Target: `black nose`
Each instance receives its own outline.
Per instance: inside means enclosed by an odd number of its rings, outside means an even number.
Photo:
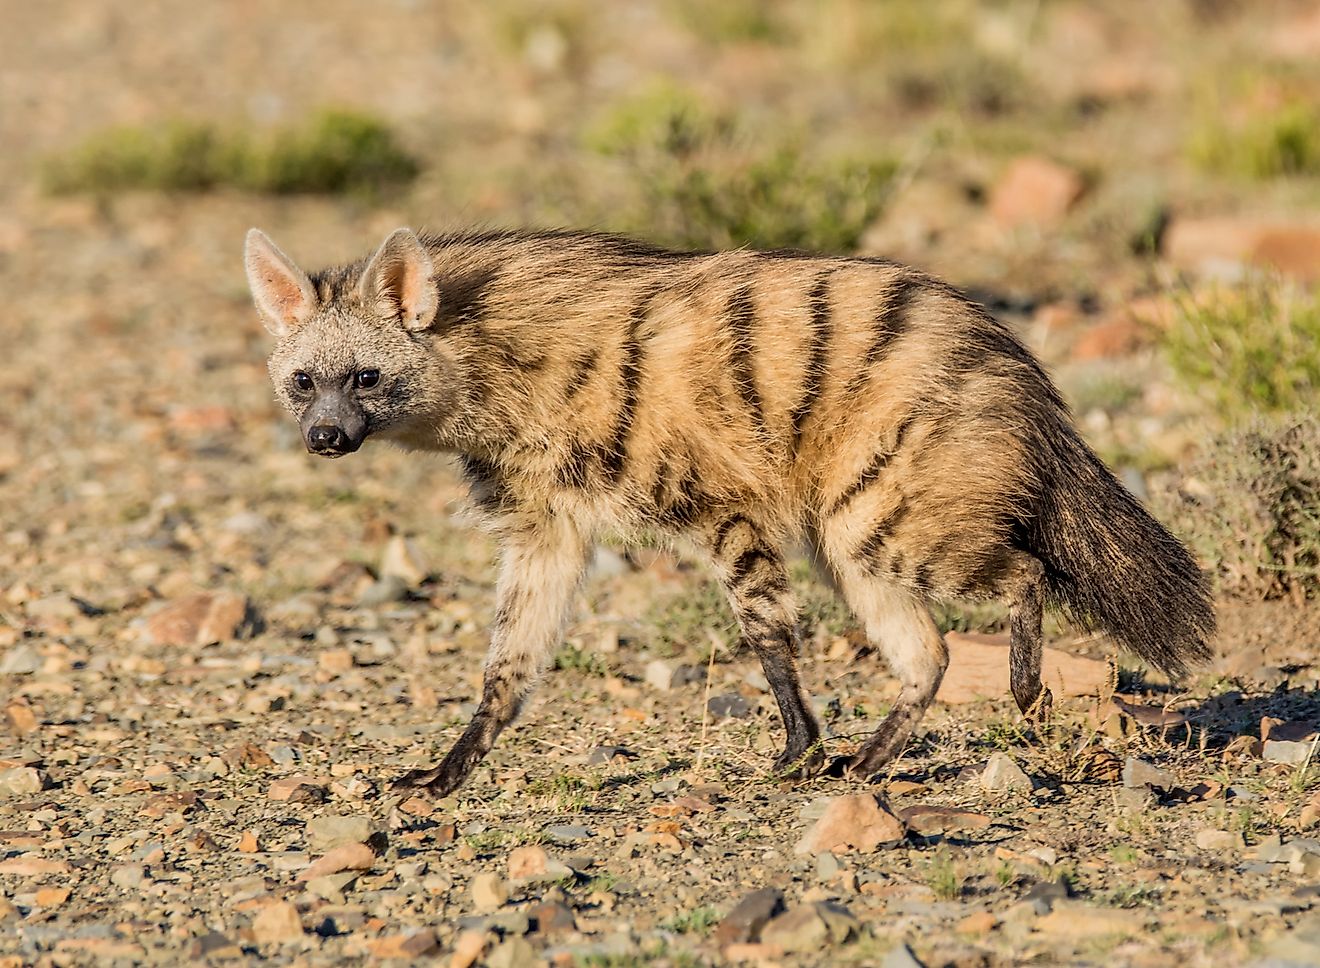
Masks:
[[[307,444],[310,451],[318,453],[327,452],[342,452],[348,449],[348,437],[340,427],[332,425],[316,425],[309,430],[307,436]]]

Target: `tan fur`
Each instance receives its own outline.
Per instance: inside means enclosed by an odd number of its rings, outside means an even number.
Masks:
[[[569,233],[498,233],[420,239],[400,229],[371,262],[313,275],[316,311],[290,325],[271,357],[271,375],[284,403],[304,420],[314,403],[292,387],[295,372],[341,388],[365,367],[380,371],[378,388],[333,399],[363,419],[368,433],[409,447],[461,454],[477,508],[504,545],[499,604],[481,711],[445,764],[410,778],[444,792],[460,783],[515,712],[553,648],[592,540],[606,530],[623,536],[662,535],[694,545],[709,557],[772,684],[790,732],[781,768],[819,766],[818,733],[796,680],[794,613],[782,556],[786,542],[805,537],[902,682],[901,702],[854,767],[869,774],[898,753],[937,687],[948,657],[926,605],[933,598],[1021,591],[1022,575],[1043,575],[1024,543],[1045,483],[1050,434],[1072,435],[1063,404],[1035,361],[1004,328],[951,289],[913,270],[885,262],[743,251],[704,255],[674,254],[617,238]],[[288,296],[289,284],[268,293],[258,272],[251,276],[259,307]],[[1034,701],[1029,645],[1015,693]],[[1026,641],[1040,632],[1028,606],[1021,633]]]

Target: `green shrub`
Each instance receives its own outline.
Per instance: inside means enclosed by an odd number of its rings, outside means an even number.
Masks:
[[[1272,113],[1254,117],[1245,124],[1231,125],[1217,119],[1209,123],[1193,138],[1190,149],[1193,160],[1209,171],[1260,179],[1294,175],[1320,175],[1320,109],[1313,105],[1297,102],[1285,106]]]
[[[1245,409],[1284,412],[1314,405],[1320,390],[1320,296],[1303,294],[1294,289],[1259,278],[1234,289],[1179,300],[1175,322],[1165,344],[1166,357],[1176,374],[1194,391],[1215,404],[1222,414],[1231,416]]]
[[[1220,588],[1226,595],[1253,600],[1288,598],[1299,601],[1320,596],[1320,418],[1306,416],[1280,421],[1259,420],[1245,430],[1235,431],[1213,442],[1180,491],[1164,497],[1168,519],[1185,535],[1205,562],[1214,567]]]
[[[851,252],[883,206],[895,166],[891,161],[815,157],[792,139],[756,147],[741,135],[734,119],[701,106],[695,97],[664,87],[618,107],[589,134],[589,144],[618,159],[627,167],[634,203],[617,218],[619,229],[644,234],[683,248],[720,249],[747,245],[758,248],[799,248],[830,252]]]
[[[210,122],[170,121],[154,125],[113,128],[94,135],[68,153],[46,159],[40,172],[45,190],[56,194],[87,193],[103,194],[129,190],[192,192],[227,187],[272,194],[374,192],[411,181],[419,171],[418,163],[399,146],[389,128],[374,118],[348,111],[327,110],[310,118],[304,125],[278,130],[263,138],[244,131],[227,131]]]

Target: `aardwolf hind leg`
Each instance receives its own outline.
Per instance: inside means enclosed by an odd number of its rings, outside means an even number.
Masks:
[[[846,601],[864,625],[868,637],[882,655],[902,687],[890,713],[847,765],[849,771],[864,779],[873,778],[900,754],[935,696],[948,664],[947,649],[923,596],[890,580],[875,576],[861,564],[849,561],[843,564],[833,562],[833,572]]]
[[[395,788],[422,787],[441,798],[459,787],[492,747],[501,731],[515,718],[560,637],[574,593],[584,573],[590,545],[568,522],[552,521],[506,538],[502,550],[502,567],[497,590],[497,607],[486,664],[481,701],[472,721],[443,761],[435,768],[412,771],[395,782]]]
[[[1036,558],[1023,554],[1019,560],[1017,575],[1011,587],[1010,622],[1010,678],[1011,690],[1022,713],[1030,719],[1042,720],[1048,717],[1053,695],[1042,685],[1041,670],[1043,650],[1042,624],[1044,567]]]

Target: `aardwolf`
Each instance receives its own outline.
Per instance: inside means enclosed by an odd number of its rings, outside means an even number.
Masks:
[[[501,546],[497,601],[480,705],[471,723],[441,764],[398,781],[442,796],[459,787],[517,713],[555,646],[599,533],[660,534],[693,546],[707,557],[770,684],[788,734],[776,771],[807,776],[824,765],[819,732],[797,675],[796,611],[783,554],[789,541],[806,541],[823,574],[846,600],[902,685],[893,709],[846,767],[871,779],[901,752],[938,688],[949,657],[928,605],[945,596],[1004,596],[1011,605],[1010,689],[1023,713],[1040,712],[1051,700],[1041,681],[1043,607],[1054,604],[1172,675],[1207,657],[1214,620],[1204,578],[1186,548],[1148,514],[1079,437],[1059,393],[1029,351],[1001,324],[943,282],[888,261],[779,252],[680,253],[600,233],[520,231],[423,236],[401,227],[368,260],[307,275],[256,228],[248,234],[244,261],[257,309],[278,340],[268,366],[279,400],[298,418],[308,451],[333,458],[356,451],[369,435],[411,448],[457,454],[474,503]]]

